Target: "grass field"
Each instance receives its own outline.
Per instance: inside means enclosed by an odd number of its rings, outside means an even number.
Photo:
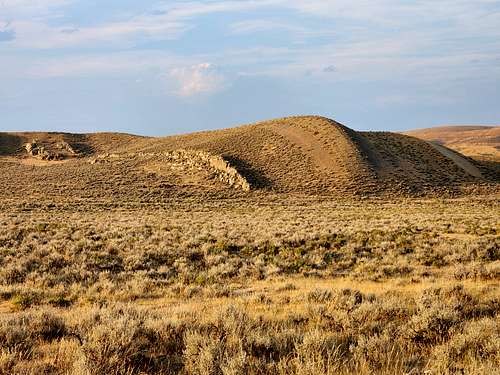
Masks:
[[[187,198],[155,203],[97,201],[93,199],[68,201],[3,199],[0,218],[0,373],[7,374],[365,374],[374,373],[401,374],[494,374],[500,371],[500,207],[497,195],[453,199],[368,199],[348,200],[270,194],[222,199]]]

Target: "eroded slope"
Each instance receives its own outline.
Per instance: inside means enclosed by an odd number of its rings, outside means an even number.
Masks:
[[[112,199],[138,199],[148,201],[157,201],[166,198],[198,194],[226,195],[245,194],[249,191],[345,196],[372,194],[396,194],[409,195],[458,190],[463,185],[490,183],[498,187],[498,175],[489,167],[443,147],[409,136],[384,132],[357,132],[329,119],[313,116],[302,116],[272,120],[230,129],[159,138],[152,138],[113,133],[85,134],[30,133],[4,134],[0,135],[2,179],[1,193],[7,196],[56,197],[54,196]],[[31,152],[28,145],[39,147],[52,156]]]

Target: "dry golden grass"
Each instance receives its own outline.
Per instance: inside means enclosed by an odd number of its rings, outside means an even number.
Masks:
[[[357,374],[446,373],[497,374],[500,363],[500,214],[497,196],[454,199],[337,200],[283,195],[219,199],[185,198],[153,205],[139,202],[115,203],[84,201],[66,202],[4,200],[0,218],[0,374],[45,373],[68,374]]]

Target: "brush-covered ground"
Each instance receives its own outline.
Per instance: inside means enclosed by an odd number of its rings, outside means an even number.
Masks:
[[[500,374],[500,204],[497,196],[455,199],[343,200],[266,195],[262,197],[203,200],[194,198],[154,204],[150,203],[106,203],[2,200],[0,214],[0,374],[447,374]]]
[[[405,134],[425,140],[438,143],[463,154],[478,160],[500,162],[500,126],[442,126],[438,127],[408,131]]]

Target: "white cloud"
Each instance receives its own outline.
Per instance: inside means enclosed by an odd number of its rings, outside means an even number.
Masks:
[[[422,0],[411,2],[396,0],[263,0],[229,1],[217,0],[213,1],[165,1],[148,13],[132,16],[114,15],[114,21],[92,26],[66,24],[57,27],[42,17],[25,17],[14,21],[10,26],[15,33],[16,40],[2,45],[29,48],[94,47],[106,47],[106,51],[90,56],[79,50],[63,51],[64,56],[54,60],[33,59],[30,71],[34,74],[44,76],[61,76],[136,71],[152,68],[169,72],[169,83],[176,86],[176,94],[186,97],[201,93],[218,92],[228,85],[228,77],[215,67],[219,64],[246,75],[270,75],[278,77],[299,77],[308,73],[322,80],[418,80],[433,83],[436,78],[445,79],[477,78],[498,73],[500,52],[500,12],[494,12],[489,5],[499,3],[492,0],[477,0],[473,2],[462,0]],[[278,46],[269,44],[259,36],[239,49],[214,48],[203,55],[187,54],[176,57],[143,51],[139,55],[119,54],[110,49],[134,48],[138,41],[176,39],[196,24],[198,17],[221,12],[252,14],[252,18],[229,24],[229,32],[247,34],[279,29],[290,33],[292,42],[283,42]],[[41,13],[67,4],[70,0],[6,0],[11,12],[15,9]],[[270,19],[265,10],[271,7],[285,11]],[[325,67],[335,66],[335,74],[326,74]],[[213,61],[216,65],[205,64],[192,65],[196,61]],[[472,59],[481,61],[485,65],[471,64]],[[316,43],[315,36],[322,36],[321,41]],[[260,9],[260,13],[249,13]]]
[[[103,43],[115,43],[115,46],[132,45],[141,37],[148,38],[152,40],[159,39],[167,40],[174,39],[181,33],[187,29],[186,25],[180,23],[170,22],[150,22],[142,17],[137,17],[130,21],[124,22],[116,22],[93,27],[78,28],[73,26],[53,27],[41,22],[25,21],[13,22],[13,26],[16,30],[17,42],[18,46],[26,48],[34,48],[45,49],[82,46],[96,46]]]
[[[0,42],[6,42],[11,41],[15,39],[15,32],[11,27],[11,23],[9,22],[4,22],[3,26],[0,22]]]
[[[27,75],[37,78],[84,77],[82,76],[137,74],[148,72],[153,75],[160,75],[167,69],[172,69],[176,66],[190,63],[185,59],[180,58],[168,53],[155,51],[142,51],[140,52],[111,52],[105,55],[95,54],[53,58],[41,58],[31,62],[28,67],[22,67],[22,75]],[[0,59],[0,71],[2,67],[2,62]]]
[[[15,29],[18,45],[28,48],[53,48],[86,45],[94,46],[99,43],[131,43],[138,38],[161,39],[175,39],[193,26],[194,18],[216,13],[233,12],[246,12],[273,8],[286,9],[316,17],[355,21],[348,26],[343,25],[344,31],[348,27],[352,29],[353,38],[360,35],[372,39],[377,36],[363,34],[375,24],[391,28],[427,27],[438,28],[440,36],[446,35],[455,36],[457,32],[465,33],[469,36],[483,36],[500,37],[500,12],[493,12],[488,5],[499,3],[495,0],[444,0],[437,2],[433,0],[422,0],[411,2],[396,0],[247,0],[243,1],[229,0],[203,1],[164,1],[148,13],[125,18],[121,20],[83,28],[78,25],[51,26],[46,20],[54,15],[54,11],[76,0],[0,0],[0,21],[15,21]],[[246,20],[231,25],[230,29],[235,33],[248,33],[274,29],[285,29],[297,36],[309,35],[313,36],[318,32],[318,28],[305,28],[294,16],[287,16],[286,20],[280,19],[272,21],[264,18],[260,19]],[[393,30],[393,38],[397,40],[399,30]],[[71,33],[63,32],[69,29],[78,31]]]
[[[303,33],[307,30],[289,23],[273,21],[261,19],[254,19],[234,23],[229,26],[231,32],[235,34],[247,34],[251,33],[267,31],[280,29],[289,31],[294,32],[299,32]]]
[[[228,12],[238,12],[249,11],[276,5],[282,3],[282,0],[251,0],[237,1],[223,0],[221,1],[212,1],[208,2],[196,1],[173,2],[171,1],[165,2],[165,5],[157,8],[164,14],[172,19],[187,19],[208,14]]]
[[[75,0],[4,0],[0,0],[0,14],[1,18],[11,20],[26,17],[46,17],[53,13],[54,9],[67,5],[73,2]]]
[[[182,97],[189,97],[201,94],[211,94],[222,91],[228,87],[229,83],[227,78],[215,65],[208,63],[203,63],[187,67],[175,68],[170,70],[168,76],[173,82],[176,87],[174,91],[175,94]]]
[[[246,11],[276,3],[277,0],[221,1],[207,3],[201,2],[171,2],[167,5],[158,7],[151,12],[130,17],[119,21],[115,21],[93,26],[81,27],[72,24],[54,28],[47,20],[56,14],[50,12],[75,0],[43,0],[36,2],[29,0],[3,0],[7,3],[0,12],[3,18],[13,21],[17,36],[17,45],[26,48],[38,48],[43,49],[85,46],[95,46],[101,43],[118,43],[133,44],[137,39],[144,38],[152,40],[171,40],[177,38],[192,27],[190,20],[196,17],[214,13]],[[68,34],[68,30],[75,31]]]

